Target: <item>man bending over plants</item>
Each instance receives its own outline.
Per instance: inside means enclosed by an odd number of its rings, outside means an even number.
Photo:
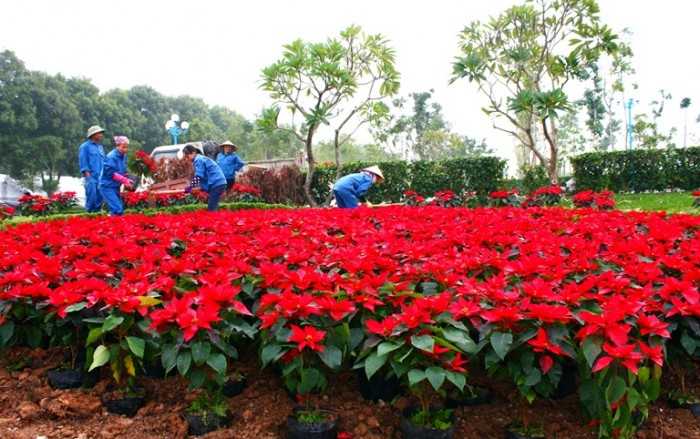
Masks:
[[[372,185],[381,183],[384,179],[383,174],[378,166],[372,166],[362,170],[358,173],[349,174],[339,179],[333,186],[333,192],[338,207],[343,208],[356,208]]]

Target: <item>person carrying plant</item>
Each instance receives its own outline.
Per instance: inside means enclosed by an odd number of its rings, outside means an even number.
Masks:
[[[96,125],[88,128],[87,133],[87,140],[79,146],[79,162],[80,172],[84,179],[84,183],[86,198],[85,207],[88,212],[97,212],[102,208],[103,199],[99,189],[99,181],[105,158],[104,148],[101,143],[104,136],[104,129]]]
[[[117,136],[113,139],[116,148],[108,153],[105,159],[100,178],[99,188],[102,196],[107,204],[110,214],[118,216],[123,214],[124,210],[124,206],[120,194],[120,189],[123,184],[127,188],[132,188],[133,184],[132,180],[128,178],[127,169],[127,156],[129,140],[126,136]]]
[[[222,151],[217,154],[216,161],[223,172],[226,179],[226,187],[228,191],[235,184],[235,174],[245,166],[245,162],[234,152],[239,148],[235,144],[227,140],[219,145]]]
[[[383,173],[377,165],[362,169],[359,173],[350,174],[340,178],[333,186],[333,193],[335,197],[338,208],[356,208],[361,200],[364,202],[364,196],[372,185],[381,183],[384,180]]]
[[[184,191],[190,193],[194,187],[201,187],[208,195],[208,211],[217,211],[221,195],[225,192],[227,186],[227,182],[223,172],[217,163],[205,156],[201,154],[199,150],[192,145],[188,144],[183,148],[183,156],[193,164],[194,170],[194,175],[190,184]]]

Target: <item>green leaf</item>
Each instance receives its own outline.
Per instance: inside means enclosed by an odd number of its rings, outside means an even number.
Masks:
[[[177,357],[177,367],[178,371],[182,376],[186,376],[190,368],[192,360],[192,356],[190,351],[184,350],[179,353]]]
[[[404,345],[404,342],[398,343],[396,342],[387,341],[380,343],[377,349],[377,354],[380,356],[385,355],[397,349],[398,349]]]
[[[639,404],[642,400],[640,395],[638,391],[632,387],[630,387],[627,392],[627,403],[629,407],[629,408],[632,412]]]
[[[478,347],[474,341],[470,338],[466,332],[457,329],[447,328],[443,330],[445,338],[456,345],[464,352],[470,354],[474,354],[478,351]]]
[[[590,417],[599,416],[601,412],[606,411],[605,401],[602,390],[598,384],[594,379],[589,379],[582,382],[579,388],[579,393],[582,407]]]
[[[124,320],[124,317],[112,315],[109,315],[105,320],[102,327],[102,332],[105,333],[109,332],[120,325]]]
[[[430,367],[425,371],[425,375],[432,386],[437,392],[444,382],[446,378],[446,371],[439,367]]]
[[[688,354],[692,356],[694,353],[697,347],[697,343],[696,342],[693,338],[689,336],[688,332],[684,330],[682,334],[680,342],[683,347]]]
[[[587,364],[592,368],[595,361],[601,352],[601,348],[602,340],[600,337],[589,337],[584,340],[583,345],[583,351]]]
[[[162,351],[161,357],[161,361],[162,365],[166,372],[166,374],[173,370],[176,366],[177,355],[178,353],[178,349],[176,345],[165,345]]]
[[[411,336],[411,342],[413,346],[421,350],[432,353],[434,349],[434,340],[432,336],[426,335],[420,336]]]
[[[463,391],[466,384],[466,377],[462,374],[452,371],[447,371],[446,375],[447,379],[461,391]]]
[[[206,379],[206,373],[201,369],[194,369],[189,376],[189,380],[190,382],[189,387],[191,390],[199,388],[203,385]]]
[[[126,339],[128,346],[130,350],[135,356],[139,358],[143,358],[145,349],[145,341],[142,339],[137,337],[128,336]]]
[[[208,360],[210,356],[211,350],[211,345],[206,342],[196,342],[191,345],[192,355],[195,364],[200,365],[204,364]]]
[[[14,322],[10,321],[6,321],[0,328],[0,344],[4,346],[9,342],[12,337],[14,333],[15,326]]]
[[[409,387],[410,386],[412,387],[419,383],[425,379],[426,379],[426,375],[425,371],[417,369],[413,369],[408,372]]]
[[[206,363],[219,374],[225,374],[227,366],[227,362],[226,357],[222,354],[216,353],[210,355]]]
[[[625,395],[627,388],[626,383],[624,379],[618,376],[613,376],[606,390],[606,398],[608,405],[616,402]]]
[[[647,367],[642,367],[640,368],[639,368],[637,376],[639,380],[643,385],[646,384],[650,377],[650,369]]]
[[[269,344],[264,346],[261,352],[261,360],[264,368],[271,362],[276,361],[283,355],[281,346],[276,344]]]
[[[84,302],[80,302],[70,305],[64,309],[67,314],[68,313],[76,312],[86,308],[87,306],[87,302],[82,301]]]
[[[511,346],[513,342],[513,335],[510,333],[493,332],[490,337],[490,342],[495,352],[501,360],[504,360],[509,351]]]
[[[659,397],[661,389],[661,383],[658,378],[650,379],[646,385],[645,393],[646,393],[648,399],[652,401],[657,399]]]
[[[524,385],[527,386],[531,387],[536,385],[540,382],[542,377],[541,374],[540,370],[537,368],[531,368],[526,377]]]
[[[342,351],[337,347],[333,345],[329,345],[324,348],[324,350],[318,354],[321,359],[329,368],[334,369],[339,368],[342,362]]]
[[[97,327],[90,330],[86,339],[86,346],[88,346],[95,342],[95,341],[99,340],[102,335],[102,329],[101,327]]]
[[[388,355],[378,355],[377,352],[373,352],[365,359],[365,372],[368,379],[370,379],[386,362],[388,358]]]
[[[321,372],[315,368],[308,368],[301,371],[301,379],[298,390],[299,394],[308,394],[316,388],[320,387],[323,379]]]
[[[103,345],[99,345],[94,351],[92,364],[90,365],[89,372],[96,368],[104,365],[109,361],[110,357],[109,349]]]

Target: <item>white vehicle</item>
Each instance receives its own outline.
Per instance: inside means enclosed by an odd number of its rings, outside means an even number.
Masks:
[[[192,143],[159,146],[154,148],[150,155],[154,160],[158,161],[162,159],[177,159],[182,158],[182,151],[186,145],[190,144],[197,148],[204,155],[204,150],[203,146],[204,142],[190,142]]]
[[[31,193],[31,191],[23,186],[8,175],[0,174],[0,205],[7,205],[15,207],[18,205],[18,201],[20,197],[27,193]]]

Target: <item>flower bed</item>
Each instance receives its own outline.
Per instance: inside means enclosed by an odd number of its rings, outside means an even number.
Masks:
[[[21,215],[47,215],[66,212],[77,206],[77,200],[75,192],[57,192],[48,197],[37,195],[26,194],[19,198],[19,203],[18,210]]]
[[[241,346],[259,342],[260,363],[278,368],[291,394],[302,395],[323,390],[328,374],[354,366],[368,376],[396,376],[426,407],[428,394],[435,391],[460,391],[469,385],[469,370],[480,362],[493,376],[507,378],[515,383],[525,403],[555,395],[570,364],[578,371],[577,385],[585,412],[599,424],[599,435],[629,437],[646,416],[649,404],[661,394],[660,378],[668,363],[694,358],[700,346],[700,292],[699,218],[693,216],[535,208],[463,209],[389,207],[377,210],[270,210],[108,218],[80,218],[17,226],[0,232],[0,344],[87,346],[85,364],[92,370],[107,366],[121,381],[132,379],[156,359],[165,369],[187,377],[192,387],[203,386],[212,391],[223,384]]]

